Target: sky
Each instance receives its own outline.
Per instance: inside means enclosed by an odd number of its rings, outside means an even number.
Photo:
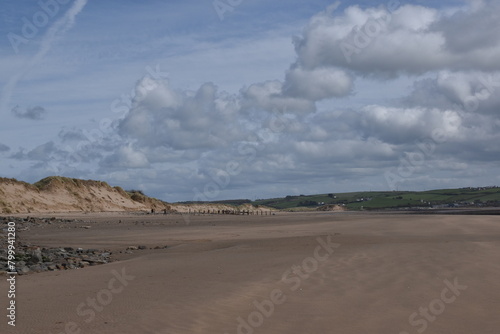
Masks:
[[[408,1],[235,0],[137,1],[61,0],[3,0],[0,21],[0,175],[32,183],[51,175],[100,180],[128,189],[137,189],[168,202],[230,199],[257,199],[291,195],[373,190],[414,190],[499,185],[500,135],[500,2],[484,0]]]

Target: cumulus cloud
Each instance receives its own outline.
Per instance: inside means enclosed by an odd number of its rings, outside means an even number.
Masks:
[[[470,4],[472,8],[467,11],[459,11],[448,17],[443,17],[440,21],[435,24],[435,29],[441,31],[445,38],[446,43],[445,45],[448,50],[455,53],[466,54],[470,53],[485,56],[494,51],[496,55],[500,46],[498,35],[500,28],[500,3],[497,1],[482,2],[482,1]],[[495,65],[492,69],[499,69]]]
[[[45,117],[46,113],[45,107],[37,106],[29,108],[27,108],[24,112],[19,106],[15,106],[11,111],[17,118],[21,118],[35,120],[41,120]]]
[[[346,96],[352,91],[353,85],[353,78],[344,71],[333,68],[316,68],[311,70],[307,70],[300,67],[291,68],[287,73],[285,83],[285,94],[289,96],[301,97],[311,101],[317,101],[329,98]]]
[[[226,146],[232,141],[241,139],[244,132],[239,124],[238,109],[238,102],[229,97],[217,93],[217,87],[211,83],[204,84],[196,91],[177,92],[170,88],[166,81],[154,81],[150,78],[140,81],[137,87],[145,87],[144,80],[151,81],[147,84],[148,90],[143,91],[123,120],[118,125],[119,132],[123,137],[136,140],[139,147],[160,147],[171,148],[176,150],[207,149]]]
[[[412,91],[403,101],[412,106],[421,106],[434,107],[444,109],[454,109],[464,113],[468,112],[495,115],[500,109],[500,76],[500,72],[485,73],[478,71],[462,71],[458,72],[444,71],[439,71],[435,77],[416,81]]]
[[[323,12],[313,17],[301,37],[297,38],[295,42],[300,65],[308,69],[327,67],[335,67],[350,70],[363,75],[390,77],[402,74],[420,74],[445,68],[452,70],[472,70],[477,69],[487,71],[500,69],[500,65],[496,60],[500,55],[500,48],[495,28],[498,24],[499,4],[491,2],[474,11],[464,9],[449,15],[436,9],[413,5],[371,8],[363,9],[357,6],[350,6],[341,13]],[[483,25],[482,16],[487,19]]]
[[[250,86],[242,91],[243,104],[244,108],[255,109],[262,109],[271,112],[288,112],[307,113],[315,111],[316,107],[314,101],[303,96],[294,96],[291,94],[285,94],[284,91],[283,83],[279,81],[268,81],[263,83],[257,83]]]
[[[431,137],[434,131],[438,129],[447,135],[447,137],[453,137],[459,134],[462,121],[461,117],[456,111],[450,110],[445,110],[421,108],[398,108],[383,106],[374,105],[364,107],[359,113],[359,122],[356,127],[362,131],[364,136],[374,137],[388,143],[401,144],[414,141],[420,138]]]
[[[102,161],[101,165],[106,167],[117,168],[144,168],[149,167],[149,162],[145,154],[140,151],[136,150],[131,146],[121,146],[115,153],[107,157]]]
[[[95,163],[93,173],[123,185],[139,186],[154,195],[170,199],[193,199],[198,192],[204,192],[208,199],[236,197],[251,186],[260,196],[299,192],[323,192],[328,187],[353,190],[353,183],[365,191],[368,183],[374,188],[387,189],[384,172],[418,150],[420,143],[431,141],[434,146],[423,165],[416,168],[414,177],[404,181],[419,186],[423,182],[432,187],[457,183],[460,177],[473,178],[466,171],[476,163],[495,171],[500,151],[497,144],[500,139],[500,93],[500,78],[498,36],[489,32],[479,36],[486,26],[497,27],[496,19],[500,5],[485,7],[478,2],[475,6],[443,10],[413,5],[370,8],[350,6],[341,12],[330,9],[313,17],[300,37],[295,38],[297,61],[284,67],[284,79],[252,83],[233,95],[219,90],[216,84],[207,82],[192,90],[176,90],[168,81],[146,76],[137,82],[129,110],[105,133],[93,137],[82,129],[64,129],[59,132],[60,145],[50,142],[29,151],[19,150],[12,158],[36,161],[38,166],[47,167],[47,159],[62,159],[68,166],[68,173],[73,173],[75,165]],[[408,92],[403,96],[383,91],[385,80],[398,77],[410,73]],[[355,106],[346,102],[356,98],[356,80],[362,80],[367,89],[376,88],[383,96],[375,101],[356,100]],[[483,14],[488,23],[478,28],[472,23]],[[238,172],[228,178],[228,166],[237,167]],[[433,139],[437,130],[441,134],[439,143]],[[370,37],[364,41],[360,31]],[[442,171],[453,175],[443,178]],[[463,41],[458,37],[465,33]]]

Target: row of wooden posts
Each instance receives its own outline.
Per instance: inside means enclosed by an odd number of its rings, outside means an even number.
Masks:
[[[253,211],[247,210],[218,210],[214,209],[210,210],[211,209],[203,210],[193,210],[189,209],[188,214],[198,215],[207,214],[213,214],[234,215],[271,215],[271,211],[257,210]]]
[[[262,215],[260,216],[268,215],[272,215],[271,211],[259,210],[251,210],[253,211],[247,210],[218,210],[214,209],[210,210],[211,209],[203,210],[193,210],[189,209],[188,214],[193,215],[212,214],[235,215]],[[155,209],[151,209],[151,214],[155,214],[156,213]],[[167,214],[168,213],[166,209],[162,210],[163,214]]]

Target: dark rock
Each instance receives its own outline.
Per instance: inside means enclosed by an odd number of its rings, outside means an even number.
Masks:
[[[43,262],[42,253],[41,249],[38,247],[34,247],[36,248],[32,248],[28,249],[27,254],[31,258],[29,258],[28,262],[34,264],[38,263]]]
[[[32,245],[19,240],[20,234],[16,241],[16,271],[21,275],[38,272],[71,269],[83,268],[87,266],[104,264],[111,261],[112,252],[108,250],[74,248],[72,247],[48,248],[42,248],[37,245]],[[49,224],[55,224],[62,228],[67,227],[66,223],[77,223],[74,227],[85,226],[90,226],[88,221],[52,218],[37,218],[33,217],[19,218],[10,217],[6,218],[0,217],[0,221],[6,224],[11,221],[15,222],[18,231],[28,230],[31,227],[43,228]],[[0,272],[8,272],[8,263],[7,252],[3,247],[0,251]],[[5,243],[8,230],[3,225],[0,229],[0,243]],[[147,246],[130,246],[126,253],[133,253],[129,250],[147,249]]]

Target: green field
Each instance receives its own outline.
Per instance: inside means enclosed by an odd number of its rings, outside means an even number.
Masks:
[[[323,194],[311,195],[287,196],[283,198],[277,198],[257,200],[251,203],[255,205],[262,205],[284,210],[313,210],[320,206],[320,203],[345,205],[349,210],[365,210],[376,209],[428,207],[441,205],[476,206],[500,206],[500,188],[475,188],[471,189],[465,188],[463,189],[443,189],[418,192],[410,191],[377,191]]]

